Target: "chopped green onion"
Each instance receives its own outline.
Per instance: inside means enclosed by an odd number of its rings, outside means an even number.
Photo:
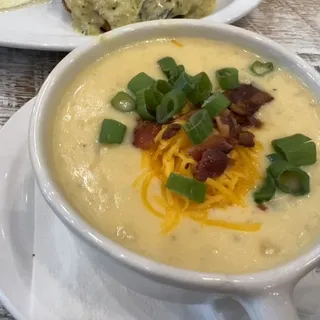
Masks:
[[[171,91],[172,89],[172,88],[171,84],[164,80],[160,79],[161,80],[157,80],[153,87],[153,88],[164,95]]]
[[[273,140],[272,145],[276,152],[283,156],[285,159],[293,165],[298,166],[314,164],[317,160],[316,147],[315,143],[308,137],[302,134],[294,134],[294,135],[279,139]]]
[[[274,153],[267,155],[267,157],[270,162],[281,161],[279,160],[284,160],[281,155],[280,155],[277,153]]]
[[[196,145],[201,143],[212,133],[213,129],[213,124],[211,118],[206,109],[201,109],[191,116],[188,121],[183,127],[189,138],[195,146]]]
[[[130,91],[131,91],[135,94],[139,91],[150,87],[155,84],[155,80],[143,72],[140,73],[135,76],[135,77],[130,80],[127,86]]]
[[[278,161],[271,164],[268,169],[268,172],[274,177],[277,187],[282,191],[296,196],[308,194],[310,191],[310,179],[307,173],[299,168],[296,167],[286,161],[282,160],[283,161]]]
[[[155,114],[156,107],[160,104],[164,96],[161,92],[158,91],[151,88],[148,88],[144,90],[145,102],[149,110],[154,112],[153,113]]]
[[[135,101],[133,97],[126,93],[127,92],[119,91],[111,101],[111,105],[116,109],[123,112],[127,112],[131,111],[135,109]]]
[[[271,200],[274,196],[276,191],[276,187],[274,179],[270,176],[272,175],[267,174],[262,185],[258,190],[254,192],[253,196],[256,203],[262,203]]]
[[[199,203],[203,203],[205,199],[207,187],[205,183],[199,181],[192,178],[188,178],[175,173],[171,173],[168,179],[166,184],[166,188],[195,202]]]
[[[182,72],[177,79],[174,84],[173,88],[176,89],[182,90],[185,94],[187,97],[195,88],[195,86],[191,78],[186,72]]]
[[[215,94],[211,96],[206,100],[204,102],[202,106],[202,108],[206,109],[212,118],[220,114],[220,112],[227,108],[231,103],[224,94],[220,93],[221,92],[216,92]]]
[[[251,72],[255,75],[259,76],[263,76],[273,71],[274,70],[274,66],[272,62],[267,62],[255,61],[250,67]]]
[[[111,119],[104,119],[102,123],[101,129],[99,137],[99,142],[102,144],[121,144],[124,138],[126,131],[127,127],[121,123],[115,120]]]
[[[195,105],[204,101],[210,96],[212,89],[212,84],[208,76],[205,72],[202,72],[196,75],[197,76],[192,77],[192,81],[194,85],[195,89],[188,95],[188,98],[193,105]]]
[[[284,169],[292,168],[295,167],[287,162],[288,161],[282,160],[278,160],[278,161],[271,163],[267,169],[267,171],[275,180]]]
[[[305,195],[309,193],[310,191],[310,179],[308,174],[304,171],[299,168],[292,168],[282,172],[279,176],[276,181],[276,183],[279,189],[286,193],[288,193],[296,196]]]
[[[185,69],[183,65],[178,65],[176,69],[173,72],[169,79],[169,83],[173,85],[174,85],[174,84],[178,78],[181,73],[185,72]]]
[[[175,73],[178,66],[175,61],[172,57],[166,57],[161,59],[157,62],[159,66],[168,79]]]
[[[183,65],[177,65],[174,59],[170,57],[166,57],[161,59],[157,62],[163,72],[169,80],[169,82],[172,86],[178,78],[181,73],[185,71],[185,69]]]
[[[233,89],[239,86],[240,82],[239,81],[239,74],[237,69],[235,68],[222,68],[224,69],[217,70],[216,73],[216,77],[218,82],[221,89],[226,90]]]
[[[155,112],[156,108],[160,103],[161,102],[156,99],[159,98],[154,95],[155,93],[160,94],[160,93],[150,88],[146,88],[141,90],[136,93],[136,98],[137,112],[140,117],[144,120],[155,120]]]
[[[156,108],[156,119],[159,124],[163,124],[166,123],[173,118],[173,116],[182,110],[185,105],[187,101],[187,99],[183,91],[176,89],[174,89],[165,95],[162,100],[160,105]]]

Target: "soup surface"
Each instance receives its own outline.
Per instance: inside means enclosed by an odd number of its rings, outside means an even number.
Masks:
[[[262,107],[257,115],[265,125],[254,134],[263,147],[259,155],[259,169],[263,175],[268,164],[265,156],[272,152],[271,140],[298,133],[302,133],[311,138],[319,148],[320,124],[317,115],[318,105],[305,87],[296,79],[280,68],[262,77],[254,76],[247,68],[259,57],[234,45],[201,39],[183,38],[177,40],[184,46],[177,46],[169,40],[163,40],[140,43],[106,55],[81,72],[66,90],[54,118],[52,141],[53,164],[55,177],[66,198],[89,223],[113,240],[130,249],[157,261],[182,268],[210,272],[237,273],[249,273],[274,267],[294,258],[317,242],[320,234],[320,216],[319,207],[320,185],[319,162],[303,168],[310,176],[310,194],[298,197],[278,192],[273,200],[269,202],[267,211],[260,210],[252,199],[252,191],[245,197],[245,206],[235,206],[210,211],[210,217],[230,222],[261,222],[261,229],[255,232],[245,232],[203,225],[188,218],[182,218],[179,224],[166,235],[161,232],[160,219],[151,214],[142,203],[140,190],[131,186],[142,171],[141,163],[142,151],[132,145],[132,133],[136,123],[135,112],[123,113],[111,107],[110,101],[117,92],[123,90],[134,76],[143,71],[157,79],[164,77],[156,62],[163,57],[170,56],[185,67],[188,74],[196,74],[203,71],[207,72],[213,84],[213,88],[217,87],[214,71],[226,67],[237,67],[241,83],[252,83],[272,95],[275,99]],[[116,119],[127,126],[125,141],[120,145],[101,145],[97,142],[102,122],[105,118]]]

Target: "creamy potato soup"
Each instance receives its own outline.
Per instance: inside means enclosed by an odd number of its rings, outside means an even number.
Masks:
[[[249,67],[256,61],[266,61],[262,58],[235,45],[201,39],[183,38],[174,43],[170,40],[150,41],[136,44],[108,54],[91,65],[78,75],[66,90],[54,118],[51,148],[53,156],[54,175],[66,198],[85,220],[108,237],[127,248],[156,261],[182,268],[206,272],[249,273],[272,268],[293,259],[315,244],[319,240],[320,226],[319,197],[320,193],[320,162],[310,159],[315,156],[312,148],[300,156],[309,158],[310,165],[305,165],[291,145],[297,146],[307,137],[319,148],[320,124],[317,114],[318,105],[306,87],[274,62],[274,68],[270,65],[255,65],[253,72]],[[142,145],[149,137],[136,136],[145,123],[140,119],[138,124],[136,111],[124,112],[112,106],[111,101],[119,91],[127,91],[127,85],[137,74],[144,72],[154,79],[168,80],[156,61],[171,56],[178,65],[183,65],[187,74],[193,76],[205,71],[211,81],[213,94],[224,92],[229,101],[229,108],[222,111],[225,117],[232,115],[237,129],[237,138],[222,130],[231,128],[220,114],[206,124],[205,131],[224,143],[230,150],[208,148],[199,157],[189,152],[194,146],[200,146],[197,134],[187,131],[185,125],[202,106],[189,104],[195,97],[184,100],[175,96],[184,106],[179,117],[172,117],[167,123],[157,112],[157,120],[166,124],[162,126],[152,122],[156,129],[151,132],[153,147]],[[292,171],[286,172],[278,179],[267,170],[272,162],[265,156],[276,152],[299,160]],[[103,119],[111,119],[126,126],[122,143],[100,143]],[[235,108],[247,103],[236,104],[237,97],[243,98],[248,93],[234,92],[241,89],[252,90],[255,99],[264,101],[249,106],[257,108],[245,114]],[[186,140],[185,159],[174,151],[174,143]],[[272,146],[272,140],[302,134],[291,142]],[[265,188],[260,190],[266,176],[271,177],[271,185],[265,182]],[[211,172],[209,167],[215,157],[218,159]],[[224,68],[237,68],[239,75],[240,88],[235,69],[220,70]],[[207,117],[212,110],[208,108],[201,121]],[[201,80],[205,84],[207,78],[202,73]],[[186,192],[180,185],[190,186]],[[117,124],[112,134],[119,131]],[[289,193],[282,192],[287,186]],[[307,183],[310,176],[310,191]],[[189,179],[183,178],[183,171]]]

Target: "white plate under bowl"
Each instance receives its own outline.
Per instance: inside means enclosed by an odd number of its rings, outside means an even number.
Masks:
[[[28,124],[34,101],[33,99],[15,114],[0,132],[0,299],[17,320],[164,320],[248,320],[248,316],[239,304],[229,299],[217,300],[210,305],[182,305],[159,301],[136,294],[118,284],[106,274],[102,273],[99,264],[99,259],[88,259],[92,251],[79,242],[50,210],[34,183],[27,147]],[[313,271],[300,282],[295,291],[295,304],[300,312],[301,320],[320,320],[319,296],[320,292],[320,272]]]
[[[61,0],[52,0],[47,3],[42,3],[10,10],[5,12],[0,12],[0,46],[12,47],[30,49],[35,49],[55,51],[70,51],[88,41],[91,37],[80,35],[72,29],[70,16],[63,6]],[[217,0],[216,9],[214,13],[205,18],[213,22],[227,23],[231,23],[243,17],[259,5],[262,0]]]

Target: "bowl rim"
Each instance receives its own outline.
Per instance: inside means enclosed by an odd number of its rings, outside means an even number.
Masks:
[[[132,32],[139,32],[146,29],[150,31],[146,39],[152,39],[152,32],[153,28],[181,27],[190,28],[195,27],[200,28],[210,28],[212,32],[227,33],[244,37],[249,41],[262,42],[271,49],[275,50],[291,62],[298,66],[302,73],[313,81],[320,93],[320,75],[302,59],[268,38],[237,27],[223,24],[214,24],[207,20],[178,20],[152,21],[130,25],[117,29],[105,34],[83,46],[76,49],[67,55],[52,71],[39,91],[31,116],[29,130],[29,150],[31,162],[38,185],[45,199],[55,213],[66,226],[87,242],[122,264],[147,277],[172,285],[192,289],[196,288],[203,291],[210,291],[215,288],[223,292],[251,290],[277,286],[285,283],[297,281],[314,267],[316,263],[320,258],[320,244],[316,245],[304,254],[278,267],[259,272],[247,274],[230,274],[199,272],[175,267],[163,264],[147,258],[132,251],[113,241],[88,224],[74,208],[66,201],[51,177],[49,170],[45,163],[44,151],[40,141],[40,132],[47,100],[54,92],[51,88],[51,84],[59,79],[68,68],[69,63],[84,55],[99,46],[100,38],[104,40],[117,37]]]

